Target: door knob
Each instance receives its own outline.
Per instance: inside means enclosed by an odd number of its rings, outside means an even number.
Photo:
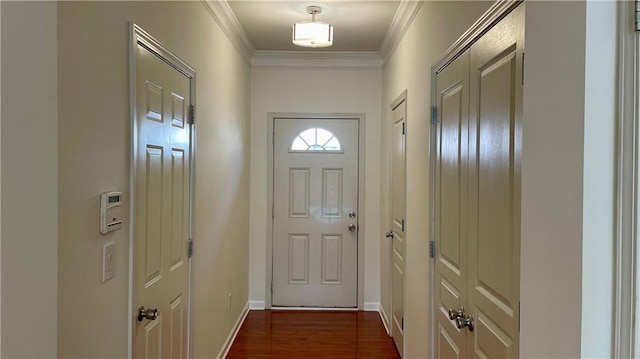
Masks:
[[[460,317],[456,318],[456,326],[458,329],[462,329],[467,326],[472,333],[474,329],[474,321],[472,316],[468,316],[464,318]]]
[[[356,225],[354,224],[350,224],[348,227],[349,231],[353,232],[354,231],[356,230]]]
[[[456,320],[454,319],[465,317],[465,313],[464,308],[460,308],[460,310],[449,309],[448,311],[448,315],[450,320]]]
[[[386,232],[385,235],[386,238],[393,238],[394,236],[394,235],[393,231],[388,231],[390,232]]]
[[[139,322],[143,321],[143,319],[154,320],[156,320],[158,316],[158,312],[157,308],[151,309],[146,309],[142,306],[138,308],[138,318],[137,318]]]

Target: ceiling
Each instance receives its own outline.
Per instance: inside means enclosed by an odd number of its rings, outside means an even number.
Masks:
[[[294,1],[228,0],[229,5],[256,50],[271,51],[339,51],[359,52],[378,51],[397,11],[400,1],[379,1],[375,0],[363,1],[348,0]],[[306,7],[312,5],[322,6],[322,13],[316,16],[316,20],[329,23],[334,26],[334,44],[330,48],[314,49],[296,46],[292,44],[292,25],[299,21],[311,20],[311,15],[306,13]]]

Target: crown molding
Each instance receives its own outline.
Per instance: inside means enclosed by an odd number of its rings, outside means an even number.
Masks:
[[[378,52],[349,52],[327,51],[318,52],[308,51],[261,51],[259,50],[254,52],[251,64],[251,68],[296,68],[300,69],[317,68],[341,68],[364,69],[381,69],[383,62],[382,58]]]
[[[325,51],[321,52],[301,51],[257,51],[226,0],[201,0],[203,6],[220,27],[223,32],[245,61],[253,68],[355,68],[372,69],[381,68],[388,61],[415,17],[424,0],[402,0],[378,51],[374,52],[341,52]]]
[[[201,2],[207,11],[220,27],[223,32],[232,44],[247,63],[251,65],[251,59],[255,51],[256,51],[251,41],[239,22],[226,0],[202,0]]]
[[[386,64],[397,47],[408,29],[423,3],[423,0],[402,0],[380,47],[379,52],[383,60],[383,64]]]

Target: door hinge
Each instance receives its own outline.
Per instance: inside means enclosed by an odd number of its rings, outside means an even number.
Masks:
[[[401,320],[401,329],[404,329],[404,317],[402,317]]]
[[[188,121],[190,125],[194,124],[195,120],[195,107],[192,105],[190,105],[189,110],[189,119]]]
[[[402,124],[402,133],[404,136],[406,132],[405,123],[404,121]]]
[[[276,218],[275,217],[275,206],[276,205],[272,204],[272,212],[271,210],[272,214],[271,212],[272,216],[272,219]]]
[[[636,31],[640,31],[640,1],[636,0],[635,3],[635,17],[634,15],[635,23],[635,29]]]
[[[190,259],[193,255],[193,249],[194,251],[193,244],[193,240],[190,238],[188,241],[188,256]]]
[[[270,285],[270,290],[272,294],[273,292],[273,280],[272,278]]]
[[[521,319],[520,312],[521,314],[520,302],[518,304],[518,332],[520,332],[521,322],[520,317]]]
[[[402,232],[405,232],[405,221],[403,218],[401,221],[401,228]]]
[[[434,241],[430,241],[430,256],[431,258],[435,258],[435,243]]]
[[[521,69],[522,67],[521,80],[521,84],[524,85],[524,77],[525,59],[525,55],[523,51],[522,56],[522,64]]]
[[[433,106],[432,105],[431,112],[431,123],[435,125],[436,123],[437,125],[437,107]]]

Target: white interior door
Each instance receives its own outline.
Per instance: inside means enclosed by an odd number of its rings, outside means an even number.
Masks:
[[[435,176],[435,281],[434,294],[436,306],[435,314],[436,330],[434,343],[436,356],[440,358],[466,358],[466,333],[457,328],[455,322],[450,319],[449,310],[458,311],[466,307],[468,271],[467,266],[467,210],[468,114],[468,88],[469,54],[467,50],[437,76],[437,99],[438,117]]]
[[[522,115],[522,76],[524,36],[524,5],[521,5],[474,44],[470,50],[470,106],[469,129],[469,270],[468,289],[469,313],[474,317],[475,329],[469,336],[469,347],[475,356],[494,358],[514,358],[519,356],[520,249],[520,206]]]
[[[332,307],[357,307],[358,181],[358,119],[285,119],[277,118],[274,125],[274,214],[272,306]]]
[[[524,38],[524,5],[520,5],[485,34],[437,76],[437,104],[438,121],[436,166],[435,217],[436,254],[435,259],[435,353],[438,358],[467,357],[494,358],[515,358],[519,356],[520,238],[520,187],[523,42]]]
[[[398,352],[402,357],[404,346],[404,286],[405,278],[404,274],[405,238],[405,174],[406,170],[405,149],[406,121],[406,99],[404,99],[392,109],[393,127],[392,133],[391,184],[390,200],[391,212],[391,232],[386,234],[392,241],[392,249],[391,253],[392,259],[391,276],[392,336]]]
[[[134,46],[135,56],[136,88],[135,173],[134,224],[133,303],[135,312],[133,316],[133,353],[135,358],[186,358],[187,346],[188,256],[187,249],[190,211],[189,194],[190,187],[189,174],[190,158],[188,111],[190,103],[190,79],[138,44]],[[148,318],[138,317],[138,307],[145,307]]]

